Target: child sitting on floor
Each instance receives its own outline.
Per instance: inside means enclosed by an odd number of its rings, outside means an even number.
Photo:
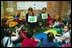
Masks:
[[[48,14],[47,22],[47,26],[51,27],[53,25],[53,21],[52,17]]]
[[[33,32],[27,32],[27,38],[24,39],[21,43],[22,47],[36,47],[38,42],[33,39]]]
[[[3,45],[3,47],[13,47],[13,43],[11,39],[11,35],[12,33],[7,29],[6,31],[5,29],[4,36],[4,37],[1,41]]]
[[[21,20],[25,19],[25,14],[23,10],[21,10],[19,20]]]
[[[63,40],[64,42],[61,47],[71,47],[71,37],[69,36],[71,36],[68,26],[65,26],[64,29],[64,33],[62,37],[61,38],[62,42]]]
[[[20,16],[20,11],[18,10],[15,15],[14,18],[14,20],[20,24],[19,18]]]
[[[71,39],[70,35],[69,28],[68,26],[64,26],[64,27],[63,31],[64,29],[63,36],[60,38],[66,42],[64,43],[70,43],[70,37]]]
[[[64,26],[64,30],[63,28],[64,31],[62,36],[58,37],[57,36],[57,40],[58,40],[64,44],[70,43],[70,39],[71,39],[69,30],[68,26]],[[55,38],[56,38],[56,37],[55,36]]]
[[[54,40],[53,42],[54,38],[54,34],[50,32],[50,33],[47,34],[47,40],[45,41],[43,41],[43,47],[54,47]]]
[[[22,29],[24,28],[21,29],[19,35],[20,33],[21,41],[23,41],[26,37],[27,39],[27,33],[26,29]]]
[[[59,15],[57,13],[54,17],[53,23],[54,21],[53,27],[59,27],[62,22],[61,23],[61,19]]]
[[[26,19],[25,12],[22,10],[21,10],[19,18],[20,22],[20,23],[25,25],[26,23]]]

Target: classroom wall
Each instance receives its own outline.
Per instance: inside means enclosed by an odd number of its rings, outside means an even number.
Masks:
[[[53,14],[60,14],[60,10],[58,9],[62,9],[60,7],[60,2],[58,1],[48,1],[48,8],[47,9],[50,15],[53,16],[55,15]]]
[[[47,5],[48,3],[47,8],[47,12],[52,16],[54,16],[54,14],[59,14],[61,17],[65,15],[66,11],[67,13],[70,7],[71,9],[71,2],[69,1],[47,1]],[[5,8],[9,7],[13,7],[14,9],[14,13],[15,13],[17,9],[16,8],[17,5],[15,4],[19,1],[3,1],[4,13],[5,15],[6,13],[6,12]],[[40,10],[35,10],[35,13],[38,13],[39,11]]]
[[[63,1],[62,6],[62,11],[61,15],[62,17],[65,16],[65,12],[67,14],[69,10],[70,8],[71,10],[71,1],[66,2],[68,1]]]
[[[55,15],[53,14],[59,14],[62,18],[65,14],[66,13],[67,13],[70,7],[71,10],[71,2],[69,1],[48,1],[48,8],[47,8],[49,13],[53,16]]]

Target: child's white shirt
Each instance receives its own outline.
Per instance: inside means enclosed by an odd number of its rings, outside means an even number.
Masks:
[[[14,41],[15,41],[20,37],[18,36],[11,36],[11,40]]]
[[[56,38],[58,43],[60,41],[61,42],[63,41],[59,38],[65,37],[66,38],[70,38],[70,32],[67,32],[65,33],[60,37],[55,36],[55,40]],[[70,42],[70,39],[66,39],[65,42],[68,43]]]
[[[67,33],[64,33],[62,37],[69,38],[70,38],[70,32],[65,32]],[[68,43],[70,42],[70,39],[66,39],[65,42]]]
[[[10,42],[10,38],[9,37],[6,37],[6,36],[2,39],[3,40],[2,42],[3,42],[3,44],[5,48],[5,45],[7,41],[8,40],[8,44],[7,44],[7,47],[12,47],[13,45],[12,41]],[[9,39],[9,40],[8,39]]]

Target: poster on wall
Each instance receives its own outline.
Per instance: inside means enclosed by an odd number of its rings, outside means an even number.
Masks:
[[[37,16],[28,16],[28,22],[32,23],[37,22]]]
[[[25,10],[23,9],[27,10],[30,6],[31,7],[35,10],[42,10],[43,7],[47,7],[47,2],[46,1],[44,2],[39,1],[41,2],[37,1],[39,2],[34,1],[36,2],[32,1],[28,1],[26,2],[17,2],[17,10]]]

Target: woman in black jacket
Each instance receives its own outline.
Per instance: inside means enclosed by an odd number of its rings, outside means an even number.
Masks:
[[[29,7],[28,12],[26,15],[26,22],[29,27],[29,30],[31,30],[35,32],[36,26],[37,26],[37,22],[33,22],[33,23],[28,22],[28,16],[34,16],[34,13],[32,8],[30,8]]]

